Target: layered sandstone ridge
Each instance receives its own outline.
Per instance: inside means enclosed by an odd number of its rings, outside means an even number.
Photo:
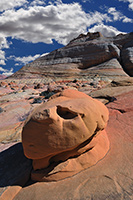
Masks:
[[[95,164],[104,157],[109,149],[109,143],[108,138],[104,129],[106,126],[108,119],[108,111],[106,107],[100,101],[93,99],[87,95],[81,92],[74,90],[68,89],[56,94],[49,99],[49,101],[41,105],[34,110],[29,116],[23,129],[22,136],[22,140],[25,156],[33,160],[33,171],[31,176],[33,180],[40,181],[54,181],[62,179],[68,177],[77,173]]]
[[[97,75],[104,76],[112,77],[121,76],[126,76],[128,75],[133,76],[133,33],[124,34],[120,34],[114,37],[104,37],[99,33],[88,33],[87,35],[81,34],[76,38],[72,40],[69,44],[62,48],[56,50],[52,52],[45,56],[40,57],[33,62],[23,67],[17,72],[10,77],[13,78],[36,78],[40,77],[40,78],[44,77],[48,79],[51,78],[54,80],[68,78],[80,78]]]

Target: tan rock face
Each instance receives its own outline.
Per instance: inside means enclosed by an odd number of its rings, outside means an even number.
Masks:
[[[103,133],[101,132],[106,126],[108,119],[108,111],[106,107],[100,102],[92,98],[81,92],[74,90],[67,89],[51,97],[48,102],[41,105],[35,109],[29,117],[23,129],[22,136],[22,141],[25,155],[29,158],[33,160],[33,169],[36,170],[46,168],[48,169],[44,172],[40,172],[39,173],[39,179],[38,176],[38,171],[36,177],[33,175],[33,179],[42,181],[47,180],[43,177],[46,176],[50,177],[52,172],[49,173],[50,166],[61,161],[65,161],[69,158],[77,156],[77,158],[70,159],[69,164],[68,163],[64,166],[56,170],[56,176],[53,180],[58,180],[76,173],[94,164],[105,155],[109,148],[109,144],[107,136],[105,130]],[[65,170],[63,176],[57,174],[60,170]],[[80,154],[83,154],[82,158],[81,158]],[[75,165],[75,169],[74,171],[73,165]],[[72,173],[66,173],[66,171],[71,172]],[[40,173],[42,174],[40,179]],[[35,172],[32,173],[35,174],[37,173]],[[99,148],[100,154],[98,151]]]

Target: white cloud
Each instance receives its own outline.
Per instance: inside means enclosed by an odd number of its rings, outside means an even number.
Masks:
[[[2,75],[9,76],[13,74],[13,68],[9,69],[11,70],[5,70],[2,74]]]
[[[32,55],[25,57],[27,56],[22,57],[18,57],[12,56],[8,57],[8,59],[11,59],[15,61],[16,62],[18,62],[14,65],[16,66],[21,64],[25,64],[24,65],[40,57],[40,54],[35,54],[37,55],[31,56]]]
[[[4,11],[5,10],[10,9],[24,5],[27,1],[28,0],[0,0],[0,11]]]
[[[15,63],[15,66],[19,66],[20,64],[19,63]]]
[[[3,72],[6,70],[4,68],[0,67],[0,71]]]
[[[133,2],[129,4],[129,8],[133,10]]]
[[[120,0],[118,1],[122,1],[128,3],[129,3],[129,8],[133,10],[133,0]]]
[[[7,48],[9,48],[9,45],[5,37],[0,35],[0,49]]]
[[[101,13],[97,12],[91,13],[85,13],[82,8],[78,3],[68,4],[63,4],[62,4],[42,6],[34,6],[27,9],[22,8],[18,10],[8,10],[4,12],[0,17],[0,29],[2,33],[7,37],[12,37],[28,41],[29,42],[38,43],[36,42],[52,43],[52,39],[54,39],[58,42],[64,44],[68,43],[72,38],[77,36],[82,32],[86,32],[87,27],[96,23],[101,23],[104,21],[111,21],[111,18],[106,14]]]
[[[5,60],[1,60],[0,58],[0,65],[6,65]]]
[[[1,67],[0,68],[0,72],[2,72],[2,75],[9,76],[13,74],[13,68],[12,68],[9,70],[5,69]]]
[[[48,55],[49,53],[48,52],[43,54],[39,57],[42,57]]]
[[[123,16],[119,11],[117,11],[115,7],[111,7],[108,9],[108,13],[112,15],[113,16],[113,20],[116,21],[120,20],[124,17]]]
[[[5,52],[1,50],[0,51],[0,65],[6,65],[5,60]]]
[[[130,22],[128,23],[133,23],[133,19],[127,18],[129,17],[124,17],[122,21],[122,22],[126,23]]]
[[[31,55],[27,57],[23,56],[25,57],[16,57],[15,60],[17,62],[21,62],[19,63],[25,64],[29,63],[29,62],[34,60],[40,57],[40,54],[36,54],[35,56],[31,56]]]
[[[49,5],[45,5],[45,0],[33,0],[30,2],[27,0],[0,0],[0,11],[3,11],[0,16],[0,64],[5,65],[6,58],[3,50],[5,48],[9,48],[9,45],[6,39],[8,37],[24,40],[25,41],[34,43],[43,42],[48,44],[53,43],[53,39],[62,44],[66,45],[72,38],[77,37],[81,33],[86,33],[89,26],[95,26],[88,30],[93,31],[99,29],[106,35],[109,34],[109,36],[113,35],[120,33],[118,30],[113,27],[109,26],[99,25],[100,24],[104,24],[104,22],[111,22],[115,21],[120,20],[125,23],[133,21],[122,14],[122,13],[116,10],[116,8],[112,7],[107,10],[106,13],[101,13],[97,11],[91,12],[86,13],[78,3],[65,4],[60,0],[50,0]],[[34,56],[20,57],[12,57],[16,63],[16,66],[20,64],[25,64],[38,58]],[[127,0],[129,1],[131,6],[131,0]],[[23,6],[20,8],[18,7]]]
[[[111,7],[108,9],[108,13],[113,16],[113,20],[115,21],[119,21],[122,20],[122,22],[126,23],[130,22],[131,24],[133,21],[133,20],[125,16],[119,11],[117,11],[115,7]]]
[[[9,44],[6,39],[6,38],[0,35],[0,65],[6,65],[6,62],[5,51],[4,51],[1,49],[9,48]]]
[[[90,29],[89,28],[89,32],[101,32],[102,35],[106,37],[113,37],[123,32],[118,31],[116,28],[115,28],[111,26],[109,26],[102,24],[98,24],[100,25],[96,25]],[[124,32],[122,33],[124,34]]]
[[[66,45],[71,39],[77,36],[81,33],[87,33],[87,28],[93,25],[101,24],[105,22],[111,22],[119,20],[123,20],[123,22],[131,22],[131,20],[123,15],[113,7],[109,8],[107,13],[101,13],[97,11],[91,12],[86,13],[78,3],[66,4],[62,3],[60,0],[56,1],[56,4],[52,4],[44,6],[40,4],[45,1],[37,0],[33,0],[28,8],[21,8],[17,10],[7,10],[1,14],[0,19],[0,27],[1,33],[6,37],[10,37],[24,40],[32,43],[43,42],[49,44],[53,42],[52,39],[55,39],[59,43]]]
[[[90,3],[94,1],[92,0],[82,0],[83,3],[89,2]]]
[[[31,2],[30,6],[41,5],[45,5],[45,2],[42,0],[35,0]]]

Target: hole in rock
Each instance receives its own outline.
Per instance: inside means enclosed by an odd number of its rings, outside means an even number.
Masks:
[[[65,107],[57,106],[57,113],[61,118],[66,119],[72,119],[78,116],[78,114],[72,111]]]

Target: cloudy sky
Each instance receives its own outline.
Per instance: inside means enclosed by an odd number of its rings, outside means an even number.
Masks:
[[[0,0],[0,74],[9,75],[18,70],[27,63],[30,62],[46,53],[52,51],[65,45],[72,39],[77,36],[81,33],[100,31],[103,35],[108,36],[114,36],[120,33],[125,33],[132,32],[133,22],[133,0],[55,0]]]

